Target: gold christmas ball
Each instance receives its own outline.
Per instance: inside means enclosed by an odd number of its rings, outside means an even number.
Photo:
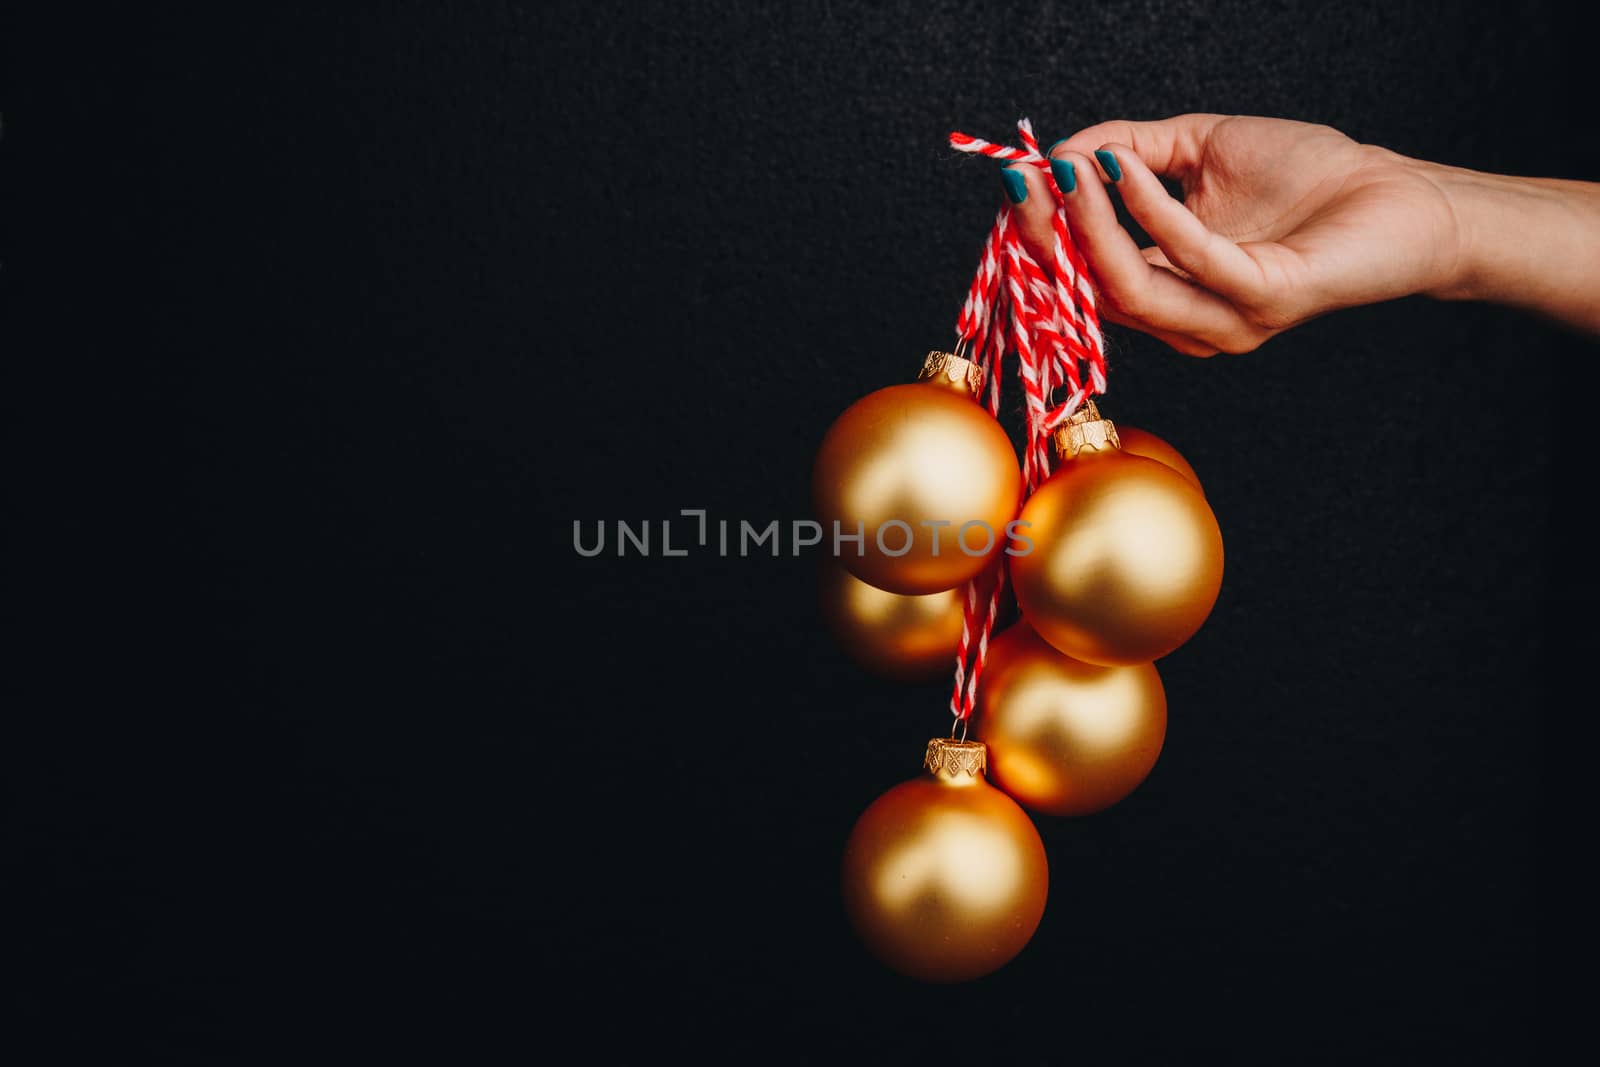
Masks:
[[[851,405],[831,426],[822,443],[813,472],[813,497],[825,544],[834,546],[837,538],[860,536],[856,541],[837,540],[837,557],[853,575],[879,588],[904,595],[923,595],[951,589],[973,578],[1006,542],[1006,526],[1015,516],[1022,485],[1016,456],[1007,434],[976,400],[983,378],[973,363],[937,352],[929,357],[921,382],[879,389]]]
[[[1031,820],[1012,799],[985,782],[985,746],[979,742],[930,740],[924,765],[929,773],[888,790],[860,816],[847,843],[843,864],[843,895],[848,916],[870,951],[889,967],[914,978],[934,982],[962,982],[994,971],[1014,957],[1030,939],[1043,915],[1048,887],[1047,855]]]
[[[1061,652],[1089,664],[1114,665],[1147,662],[1170,653],[1192,636],[1209,614],[1220,589],[1224,550],[1217,522],[1200,490],[1171,467],[1118,449],[1115,429],[1090,406],[1057,432],[1057,443],[1063,462],[1023,507],[1021,533],[1032,541],[1031,550],[1021,542],[1008,564],[1022,614],[1045,640]]]
[[[1182,454],[1169,443],[1155,434],[1118,423],[1116,428],[1121,450],[1128,453],[1157,461],[1177,471],[1204,493],[1204,489],[1194,469]]]
[[[1131,793],[1151,772],[1163,745],[1167,716],[1165,693],[1155,665],[1095,666],[1067,657],[1045,642],[1026,622],[1018,622],[991,643],[978,702],[978,729],[989,750],[990,770],[996,784],[1025,807],[1038,813],[1062,816],[1086,815],[1110,807]]]
[[[820,597],[822,612],[842,648],[856,662],[876,674],[901,681],[923,681],[952,672],[962,628],[965,586],[921,596],[901,595],[877,588],[853,576],[835,561],[825,557],[821,570]]]

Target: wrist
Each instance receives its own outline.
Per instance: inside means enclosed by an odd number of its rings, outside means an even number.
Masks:
[[[1476,224],[1478,198],[1473,179],[1493,179],[1489,176],[1413,158],[1377,146],[1362,145],[1366,163],[1360,168],[1366,181],[1386,189],[1405,207],[1404,223],[1390,231],[1390,251],[1395,287],[1390,296],[1421,294],[1440,299],[1473,299],[1481,283],[1479,266],[1483,237]]]
[[[1493,187],[1512,179],[1424,161],[1411,161],[1417,172],[1434,187],[1444,206],[1438,243],[1450,253],[1441,257],[1438,272],[1420,292],[1440,300],[1474,300],[1488,298],[1493,290],[1493,257],[1490,251],[1498,238],[1491,224],[1494,220],[1493,201],[1498,192]]]
[[[1492,301],[1543,312],[1570,321],[1589,322],[1594,319],[1594,295],[1600,270],[1600,184],[1496,175],[1424,162],[1420,171],[1438,190],[1447,205],[1455,251],[1452,263],[1422,292],[1440,299]]]

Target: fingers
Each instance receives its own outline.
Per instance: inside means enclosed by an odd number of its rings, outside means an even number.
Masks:
[[[1091,268],[1104,319],[1144,331],[1185,354],[1200,356],[1252,350],[1271,334],[1243,316],[1228,297],[1259,287],[1259,269],[1242,249],[1206,228],[1188,209],[1168,195],[1153,171],[1131,144],[1107,143],[1091,157],[1059,143],[1050,150],[1051,170],[1073,237]],[[1039,264],[1054,262],[1056,193],[1040,167],[1010,164],[1001,171],[1001,181],[1024,246]],[[1130,213],[1159,244],[1156,249],[1140,249],[1119,222],[1104,183],[1117,183]],[[1122,124],[1122,131],[1151,144],[1170,166],[1181,157],[1181,137],[1154,138],[1131,127],[1166,124]],[[1184,116],[1188,119],[1221,121],[1221,116]]]
[[[1002,184],[1013,207],[1013,220],[1019,225],[1021,241],[1037,263],[1048,264],[1053,261],[1054,232],[1053,220],[1057,202],[1043,171],[1036,166],[1017,164],[1002,168]]]
[[[1160,340],[1182,354],[1200,358],[1207,358],[1218,354],[1219,348],[1200,339],[1171,331],[1160,330],[1138,321],[1127,319],[1111,309],[1107,309],[1103,317],[1105,320],[1134,329]]]
[[[1147,260],[1130,235],[1119,223],[1109,195],[1099,179],[1102,170],[1085,155],[1058,147],[1051,158],[1070,168],[1075,179],[1071,193],[1066,191],[1067,182],[1060,181],[1071,233],[1093,271],[1102,304],[1122,319],[1144,327],[1205,339],[1208,343],[1234,332],[1243,323],[1237,311],[1220,296]],[[1105,162],[1106,177],[1124,177],[1114,156]]]
[[[1235,243],[1210,230],[1189,209],[1169,195],[1157,176],[1132,147],[1109,142],[1094,153],[1102,171],[1114,181],[1130,214],[1155,241],[1169,263],[1202,286],[1236,303],[1249,304],[1257,300],[1264,281],[1257,263]]]
[[[1057,143],[1046,154],[1055,155],[1055,149],[1087,155],[1111,143],[1130,146],[1156,173],[1182,179],[1201,164],[1206,140],[1212,130],[1229,116],[1210,114],[1187,114],[1152,122],[1114,120],[1088,127]]]
[[[1158,246],[1141,248],[1141,253],[1147,261],[1156,266],[1172,271],[1181,276],[1187,277],[1180,269],[1173,265]]]

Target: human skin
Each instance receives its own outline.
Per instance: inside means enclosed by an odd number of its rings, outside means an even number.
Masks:
[[[1415,159],[1355,141],[1326,126],[1258,117],[1191,114],[1153,122],[1110,121],[1084,129],[1047,150],[1073,235],[1092,271],[1103,318],[1144,331],[1193,356],[1249,351],[1286,329],[1333,310],[1418,294],[1449,300],[1482,300],[1523,308],[1589,332],[1600,333],[1600,183],[1487,174]],[[1053,196],[1043,169],[1012,163],[1007,185],[1027,248],[1042,263],[1051,263]],[[1157,244],[1142,250],[1117,220],[1107,184],[1115,185],[1129,213]],[[1179,181],[1182,202],[1168,194],[1158,175]]]

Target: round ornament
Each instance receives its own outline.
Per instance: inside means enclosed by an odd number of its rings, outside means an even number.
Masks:
[[[997,970],[1021,951],[1039,924],[1047,898],[1048,874],[1045,851],[1031,820],[1011,798],[985,781],[985,746],[980,742],[934,739],[928,743],[922,776],[892,788],[866,809],[854,826],[845,849],[841,882],[847,914],[870,951],[888,966],[911,977],[932,982],[959,982]]]
[[[984,376],[975,363],[947,353],[930,353],[918,382],[879,389],[851,405],[826,432],[813,469],[813,500],[827,542],[838,544],[838,560],[855,576],[879,588],[904,595],[923,595],[951,589],[975,577],[1006,541],[1006,526],[1015,516],[1023,485],[1014,449],[1005,432],[977,400]]]
[[[820,573],[820,604],[823,615],[845,653],[867,670],[883,677],[904,681],[926,681],[949,673],[956,655],[962,630],[964,586],[920,596],[891,593],[856,578],[835,560],[825,558]]]
[[[978,731],[989,749],[990,771],[996,785],[1034,813],[1078,817],[1108,808],[1130,794],[1149,775],[1161,751],[1168,719],[1164,687],[1154,665],[1098,666],[1074,660],[1047,644],[1026,622],[1018,622],[992,641],[978,701]]]
[[[1160,658],[1183,644],[1207,618],[1221,587],[1224,546],[1216,520],[1199,488],[1169,465],[1122,451],[1114,426],[1090,403],[1056,432],[1055,444],[1062,464],[1030,498],[1021,513],[1021,532],[1032,541],[1031,551],[1010,557],[1009,567],[1020,609],[1039,635],[1061,652],[1084,662],[1102,665],[1136,664]]]

